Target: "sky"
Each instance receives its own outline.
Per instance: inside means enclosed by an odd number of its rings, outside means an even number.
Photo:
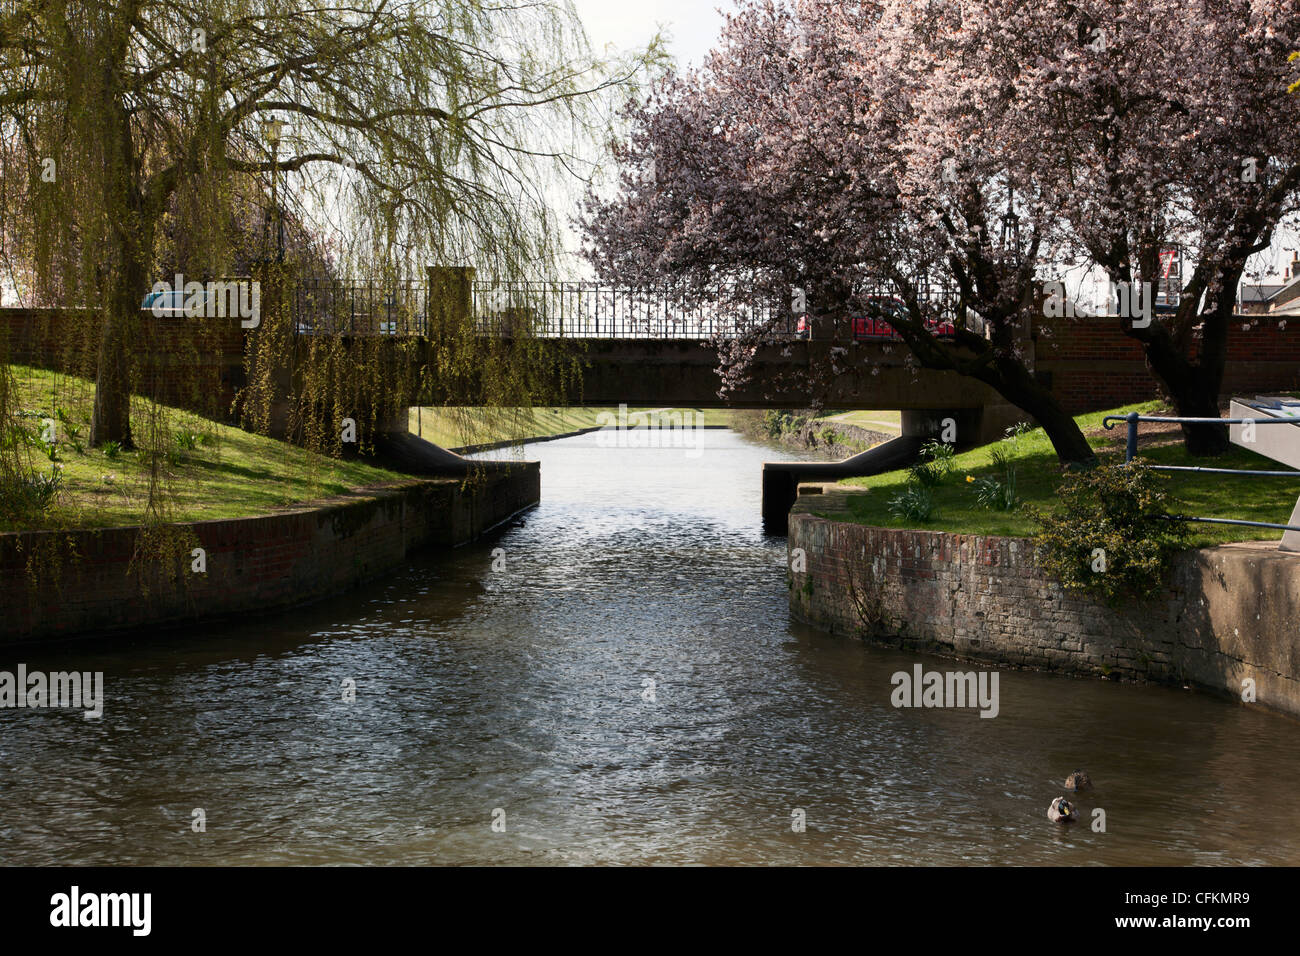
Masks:
[[[679,68],[698,66],[717,42],[724,22],[722,11],[735,11],[735,0],[572,0],[594,51],[598,53],[628,52],[646,47],[656,32],[663,34],[668,52],[676,59]],[[563,244],[567,253],[562,266],[568,278],[592,279],[590,267],[577,253],[582,239],[573,227],[564,229]],[[565,208],[574,202],[556,195],[556,204]],[[597,189],[603,192],[610,182],[601,177]]]
[[[698,65],[719,36],[723,21],[719,9],[730,11],[735,9],[734,0],[573,0],[575,8],[583,21],[594,49],[600,51],[609,43],[620,51],[645,46],[656,31],[661,29],[669,39],[668,49],[677,59],[680,66]]]
[[[723,11],[734,11],[736,0],[572,0],[594,49],[599,51],[610,45],[621,51],[645,46],[658,29],[665,33],[669,49],[681,67],[698,65],[717,41],[723,24]],[[1256,257],[1251,264],[1251,273],[1264,273],[1263,281],[1276,281],[1300,246],[1300,235],[1290,229],[1281,229],[1272,249]],[[1070,291],[1091,308],[1100,308],[1110,293],[1109,286],[1099,275],[1074,274],[1066,281]],[[577,236],[570,236],[566,246],[577,249]],[[574,267],[582,268],[575,260]]]

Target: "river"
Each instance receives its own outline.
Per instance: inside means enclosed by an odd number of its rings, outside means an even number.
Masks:
[[[894,709],[890,676],[921,661],[928,670],[972,668],[836,638],[791,621],[786,600],[785,541],[764,536],[759,520],[760,466],[765,458],[786,457],[726,431],[707,431],[703,449],[602,447],[595,434],[529,446],[524,454],[542,462],[543,502],[518,525],[451,554],[427,554],[362,589],[297,611],[111,643],[6,650],[0,668],[104,671],[106,705],[98,722],[66,710],[0,710],[0,864],[1300,864],[1300,752],[1295,721],[1181,689],[1001,671],[999,716],[983,720],[975,709]],[[1068,772],[1088,770],[1097,788],[1077,798],[1085,822],[1065,829],[1046,820],[1046,809]]]

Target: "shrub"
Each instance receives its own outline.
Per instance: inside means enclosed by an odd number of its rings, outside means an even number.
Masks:
[[[1003,441],[1011,442],[1013,445],[1017,444],[1020,438],[1034,429],[1027,422],[1018,422],[1014,425],[1009,427],[1004,431],[1005,437]]]
[[[909,482],[931,489],[941,484],[952,470],[954,449],[951,445],[932,440],[922,446],[919,459],[909,467]]]
[[[203,436],[197,432],[187,429],[178,429],[174,434],[174,439],[178,448],[182,450],[189,451],[194,450],[203,441]]]
[[[1140,597],[1152,594],[1161,587],[1173,555],[1184,548],[1189,533],[1186,523],[1170,519],[1167,509],[1168,498],[1160,484],[1164,479],[1139,458],[1128,464],[1111,464],[1068,474],[1058,490],[1058,508],[1049,514],[1035,513],[1042,530],[1035,536],[1046,570],[1061,581],[1066,588],[1093,590],[1114,604],[1124,597]]]
[[[81,453],[85,450],[81,443],[82,430],[63,407],[57,407],[55,411],[56,417],[63,427],[65,436],[76,452]]]
[[[922,445],[921,456],[931,462],[945,476],[952,470],[955,453],[955,447],[950,444],[931,439]]]
[[[761,426],[762,432],[771,438],[779,438],[782,433],[785,421],[785,412],[769,410],[764,411],[761,422]]]
[[[993,466],[1002,474],[981,477],[973,480],[978,503],[988,510],[1013,511],[1020,503],[1016,489],[1016,471],[1007,452],[999,447],[993,449],[991,455]]]
[[[923,460],[914,462],[908,469],[908,484],[929,488],[937,486],[942,481],[942,475],[934,468],[932,463]]]
[[[975,492],[977,500],[980,506],[988,510],[1003,511],[1010,511],[1015,509],[1019,503],[1015,488],[1014,475],[1010,484],[992,476],[986,476],[975,480]]]
[[[62,486],[62,472],[55,468],[48,473],[36,472],[25,474],[10,472],[0,482],[0,510],[8,520],[21,520],[43,515],[50,511],[55,505]]]
[[[122,446],[120,442],[111,440],[103,442],[101,450],[107,459],[117,459],[120,455]]]
[[[895,516],[906,520],[925,522],[931,518],[933,511],[933,494],[929,486],[918,483],[909,483],[902,492],[889,502],[888,509]]]
[[[24,426],[21,422],[14,422],[9,427],[7,431],[0,440],[0,448],[10,450],[28,446],[44,448],[44,444],[33,430]]]

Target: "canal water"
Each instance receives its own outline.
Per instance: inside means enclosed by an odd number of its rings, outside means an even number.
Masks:
[[[708,431],[703,449],[602,447],[596,434],[528,447],[525,456],[542,461],[543,503],[520,524],[478,545],[413,561],[366,588],[313,607],[214,628],[143,637],[110,651],[90,645],[3,655],[2,668],[104,671],[107,703],[98,722],[69,711],[0,710],[0,864],[1155,864],[1300,863],[1300,749],[1295,721],[1189,691],[1002,671],[998,717],[983,720],[975,709],[895,709],[890,676],[901,670],[967,668],[825,635],[791,621],[786,603],[785,540],[763,536],[759,521],[760,465],[774,453],[727,431]],[[1046,810],[1068,772],[1088,770],[1097,788],[1077,798],[1086,822],[1066,829],[1047,821]]]

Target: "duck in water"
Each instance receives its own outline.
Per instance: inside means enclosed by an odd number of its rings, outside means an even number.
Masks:
[[[1087,791],[1093,789],[1093,785],[1087,773],[1081,770],[1075,770],[1065,781],[1065,789],[1072,791]]]
[[[1058,823],[1073,823],[1077,817],[1077,813],[1073,805],[1068,802],[1064,797],[1058,797],[1050,803],[1047,813],[1049,820]]]

